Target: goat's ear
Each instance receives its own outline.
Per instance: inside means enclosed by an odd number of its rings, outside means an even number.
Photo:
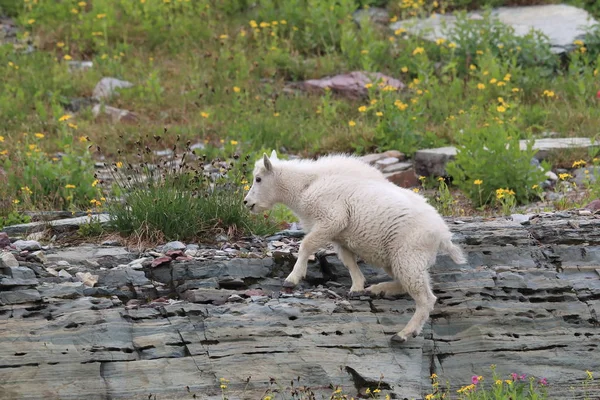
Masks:
[[[278,156],[277,155],[276,150],[272,150],[272,152],[270,158],[274,160],[278,160]]]
[[[266,153],[264,153],[263,156],[263,160],[265,168],[268,171],[272,171],[272,165],[270,160]]]

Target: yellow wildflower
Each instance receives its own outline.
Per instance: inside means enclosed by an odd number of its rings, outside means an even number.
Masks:
[[[27,21],[29,25],[31,25],[35,23],[35,19],[30,19]]]
[[[358,111],[362,113],[362,112],[366,112],[367,111],[367,107],[363,105],[364,106],[360,106],[358,109]]]
[[[456,48],[457,46],[457,44],[453,42],[452,42],[448,44],[448,47],[452,49]]]
[[[13,205],[14,203],[15,205],[20,203],[21,202],[17,199],[14,199],[13,201]]]
[[[368,50],[364,49],[362,51],[361,49],[361,54],[367,54],[370,52]]]
[[[45,135],[42,133],[35,133],[35,137],[40,139],[44,138]]]
[[[4,136],[0,136],[0,142],[4,142],[5,140]]]
[[[227,34],[223,34],[218,37],[223,40],[228,38],[228,35]]]
[[[364,87],[368,89],[372,87],[374,85],[371,83],[366,83]]]
[[[480,179],[476,179],[475,181],[474,179],[474,185],[478,185],[478,186],[482,184],[484,182]]]
[[[474,71],[478,68],[473,64],[471,64],[469,67],[470,70]]]
[[[56,45],[57,47],[61,48],[65,46],[65,43],[63,42],[57,42]]]
[[[65,185],[65,188],[68,189],[75,189],[76,187],[77,186],[70,184]]]
[[[413,192],[418,193],[419,192],[419,188],[413,188],[413,190],[412,188]]]
[[[506,84],[507,83],[503,81],[499,81],[497,84],[498,87],[505,86]]]
[[[497,83],[497,79],[496,78],[492,78],[489,82],[491,84],[495,84]]]
[[[586,165],[586,161],[582,160],[578,160],[578,161],[573,162],[572,167],[575,168],[581,167]]]
[[[408,68],[405,66],[401,68],[401,72],[406,73],[408,72]]]
[[[418,47],[413,50],[412,55],[414,55],[423,54],[425,51],[423,47]]]
[[[587,370],[586,369],[587,378],[588,380],[592,380],[593,378],[593,373],[591,371]]]
[[[262,22],[258,25],[262,28],[265,28],[270,26],[270,24],[266,22]]]
[[[231,139],[230,144],[234,146],[238,145],[238,141],[234,140],[232,140]]]
[[[399,100],[395,100],[397,101],[393,104],[401,111],[405,111],[408,106],[408,104],[404,103],[401,101]]]
[[[480,82],[477,86],[478,89],[480,90],[484,90],[486,88],[485,84],[481,83]]]
[[[425,396],[425,400],[430,400],[434,399],[434,395],[432,394],[428,394]]]
[[[370,102],[371,105],[373,105],[377,104],[378,100],[376,99],[371,99]]]
[[[501,105],[497,107],[497,111],[501,113],[503,113],[507,110],[506,109],[503,105]]]
[[[398,35],[402,35],[401,34],[406,32],[406,29],[402,28],[400,28],[396,30],[395,29],[394,34],[398,36]]]
[[[75,8],[72,8],[71,11],[72,14],[78,14],[79,12],[79,10]]]
[[[521,90],[518,88],[512,88],[512,92],[515,93],[519,92]]]
[[[92,183],[92,187],[96,187],[99,182],[100,181],[96,179],[96,181],[95,179]]]
[[[551,98],[555,96],[555,92],[550,90],[544,90],[543,95],[544,96],[549,97],[547,98]]]
[[[241,90],[239,87],[235,86],[234,85],[233,90],[235,93],[239,93]]]
[[[251,20],[249,23],[249,25],[252,27],[250,28],[256,29],[258,26],[257,22],[255,20]]]
[[[510,73],[507,73],[503,79],[503,80],[507,82],[511,80],[511,76],[512,77]]]
[[[119,161],[117,162],[115,163],[117,164],[115,164],[117,168],[122,168],[123,164],[123,162]]]
[[[77,129],[78,127],[77,125],[72,123],[68,123],[68,127],[72,128],[73,129]]]
[[[499,386],[503,384],[502,380],[497,380],[496,379],[495,384]]]
[[[202,112],[200,113],[201,117],[206,118],[208,118],[210,114],[205,112]]]
[[[97,14],[96,17],[97,19],[101,19],[106,18],[106,14],[104,13],[102,14]]]
[[[73,118],[69,115],[65,115],[67,114],[64,115],[59,118],[60,123],[61,122],[71,119],[69,118]]]
[[[484,54],[482,50],[476,50],[476,54],[479,55],[483,55]]]
[[[280,115],[280,113],[276,112],[272,115],[275,117],[279,117]]]
[[[376,116],[378,117],[382,117],[383,116],[383,112],[378,111],[377,113],[376,111]]]
[[[446,39],[440,38],[436,40],[435,43],[439,46],[445,43],[446,41]]]
[[[561,180],[565,180],[572,177],[570,174],[566,173],[562,173],[558,175]]]
[[[84,7],[88,4],[84,1],[80,1],[78,4],[78,6],[83,7]]]
[[[348,124],[350,127],[354,127],[356,124],[356,122],[352,120],[348,122]]]
[[[73,59],[72,58],[71,56],[67,54],[68,55],[64,55],[63,58],[63,59],[68,61]]]

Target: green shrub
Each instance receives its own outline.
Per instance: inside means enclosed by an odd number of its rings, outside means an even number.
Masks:
[[[481,206],[495,200],[498,188],[514,192],[515,199],[519,203],[524,203],[530,200],[536,192],[535,188],[545,180],[544,171],[530,161],[538,151],[532,148],[534,141],[528,140],[525,150],[520,148],[520,139],[527,139],[509,117],[481,125],[477,123],[466,124],[457,135],[458,139],[457,153],[455,159],[446,165],[446,170],[455,183],[476,205]],[[506,112],[507,105],[498,105],[497,108]]]
[[[96,198],[99,190],[95,187],[94,164],[90,154],[85,147],[66,143],[63,152],[52,155],[47,153],[41,149],[41,142],[46,139],[44,133],[25,133],[11,151],[3,150],[0,154],[0,165],[5,169],[8,190],[22,207],[33,208],[44,208],[66,210],[71,210],[75,208],[87,208],[90,201]]]

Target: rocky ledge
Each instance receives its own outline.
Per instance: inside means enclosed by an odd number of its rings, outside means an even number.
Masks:
[[[280,292],[281,280],[292,269],[293,251],[272,250],[273,257],[251,258],[202,252],[200,256],[181,249],[168,249],[162,254],[135,254],[124,248],[84,246],[31,252],[3,253],[0,263],[0,389],[2,399],[221,399],[220,377],[228,379],[227,397],[231,399],[260,399],[273,378],[285,387],[295,378],[297,385],[309,385],[318,396],[331,394],[330,385],[341,385],[345,393],[356,396],[378,386],[393,398],[421,398],[431,391],[429,377],[434,371],[454,389],[469,382],[472,374],[488,376],[491,363],[503,377],[512,372],[548,378],[550,398],[569,398],[580,393],[586,370],[600,372],[600,320],[600,216],[564,213],[518,218],[450,220],[455,239],[468,251],[469,265],[457,266],[441,254],[431,272],[438,303],[422,335],[405,344],[392,344],[388,339],[406,323],[415,309],[410,298],[347,298],[351,277],[335,256],[324,253],[311,265],[307,279],[293,293]],[[360,265],[370,283],[388,278],[380,270]],[[271,239],[276,247],[299,241],[281,235]],[[600,397],[600,387],[592,385],[587,388],[589,398]]]

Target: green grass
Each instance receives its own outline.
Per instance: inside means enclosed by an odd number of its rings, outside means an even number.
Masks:
[[[258,0],[254,6],[246,1],[171,0],[3,1],[0,5],[21,25],[20,39],[35,44],[37,50],[26,54],[21,46],[0,45],[0,73],[5,81],[0,97],[0,164],[8,173],[5,213],[21,209],[88,209],[90,201],[112,196],[94,186],[91,146],[100,146],[108,162],[124,161],[138,153],[140,139],[160,135],[165,149],[175,144],[177,140],[205,143],[207,158],[225,157],[236,151],[256,157],[269,148],[305,156],[341,151],[362,153],[395,149],[411,154],[423,147],[466,144],[459,132],[468,124],[485,133],[490,124],[512,139],[534,137],[548,130],[564,136],[596,137],[599,124],[597,61],[600,35],[593,32],[571,55],[567,68],[541,36],[519,37],[487,16],[483,21],[469,21],[462,16],[449,41],[433,43],[363,21],[359,28],[350,15],[359,7],[382,2],[340,0]],[[402,80],[410,89],[398,93],[373,85],[366,100],[351,100],[330,93],[314,94],[284,91],[285,83],[354,70],[378,71]],[[95,119],[87,107],[71,119],[64,119],[68,105],[78,98],[89,97],[96,83],[105,75],[127,80],[136,85],[105,101],[107,105],[133,111],[140,117],[137,123],[114,123],[105,118]],[[491,1],[427,2],[409,0],[385,3],[391,15],[399,19],[418,15],[497,4]],[[95,66],[84,72],[69,72],[68,60],[91,60]],[[519,199],[529,199],[530,188],[521,184],[513,189]],[[466,175],[492,183],[485,170]],[[484,198],[493,198],[495,188],[486,186]],[[220,218],[225,224],[231,216]]]

